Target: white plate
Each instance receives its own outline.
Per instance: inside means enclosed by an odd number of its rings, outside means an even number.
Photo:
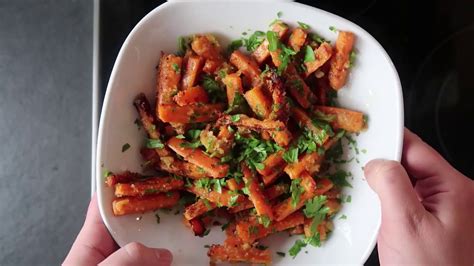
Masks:
[[[139,215],[116,217],[112,214],[111,203],[113,199],[112,189],[105,187],[101,174],[105,168],[114,172],[127,170],[141,171],[139,150],[145,136],[143,131],[138,131],[133,122],[138,117],[131,102],[138,93],[143,92],[152,100],[154,96],[156,68],[161,51],[176,52],[178,36],[207,32],[216,34],[223,44],[240,37],[243,31],[267,30],[269,23],[276,18],[277,12],[282,11],[282,19],[292,25],[299,21],[309,24],[312,30],[334,43],[337,34],[329,30],[329,26],[354,32],[357,37],[356,48],[358,55],[348,83],[339,93],[339,101],[342,106],[364,112],[369,115],[369,129],[356,138],[360,149],[366,149],[367,153],[359,153],[359,164],[354,160],[346,168],[353,172],[352,188],[343,192],[352,196],[352,202],[345,204],[335,220],[335,231],[321,248],[308,247],[293,260],[287,252],[297,237],[289,238],[286,233],[270,237],[264,243],[270,244],[275,264],[363,264],[374,247],[380,222],[379,201],[364,179],[361,168],[369,159],[378,158],[399,160],[401,155],[403,126],[403,108],[401,86],[397,73],[389,57],[379,43],[365,31],[349,21],[327,12],[300,4],[283,2],[269,4],[262,2],[173,2],[159,6],[142,19],[132,31],[121,48],[110,78],[100,121],[96,167],[99,205],[104,222],[114,238],[120,246],[132,241],[138,241],[148,246],[168,248],[174,253],[174,265],[204,265],[208,263],[206,244],[222,243],[225,235],[217,226],[204,238],[195,237],[181,222],[182,215],[161,215],[161,223],[157,224],[153,213],[144,214],[141,220],[136,219]],[[274,251],[285,251],[288,255],[283,258],[275,255]],[[122,154],[121,149],[126,142],[132,147]],[[348,219],[338,219],[344,213]]]

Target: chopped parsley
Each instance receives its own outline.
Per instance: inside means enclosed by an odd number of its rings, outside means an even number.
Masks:
[[[280,18],[282,17],[283,13],[284,12],[280,11],[277,13],[277,17]]]
[[[258,134],[252,134],[246,137],[244,137],[237,133],[235,136],[235,141],[237,145],[235,147],[236,154],[239,154],[236,157],[238,163],[245,161],[251,169],[264,169],[263,161],[271,154],[282,149],[282,148],[272,141],[268,140],[262,140]]]
[[[223,231],[227,230],[226,229],[230,224],[230,222],[228,222],[226,223],[221,226],[221,230]]]
[[[356,55],[357,55],[355,51],[353,49],[350,54],[349,61],[349,68],[353,67],[356,59]]]
[[[346,178],[350,176],[351,176],[351,174],[342,170],[338,170],[333,174],[329,175],[329,179],[334,183],[334,185],[341,187],[346,187],[344,186],[351,187],[352,189],[352,185],[348,182]]]
[[[229,54],[238,49],[244,45],[244,41],[242,39],[238,39],[233,41],[232,41],[227,48],[227,51]]]
[[[151,188],[147,188],[149,189],[145,189],[144,192],[145,195],[154,194],[159,192],[159,190]]]
[[[184,55],[189,46],[189,44],[190,40],[187,38],[181,36],[179,37],[178,38],[178,52],[177,54],[181,56],[185,56]]]
[[[311,39],[319,44],[322,44],[324,42],[329,42],[322,37],[317,34],[313,33],[309,35],[311,36],[310,37]]]
[[[210,229],[209,228],[205,230],[202,236],[202,237],[206,236],[210,233]]]
[[[111,175],[112,175],[112,172],[108,171],[110,170],[104,169],[103,172],[103,177],[106,178]]]
[[[339,219],[347,219],[347,216],[344,214],[340,216]]]
[[[265,33],[261,31],[256,31],[247,39],[242,39],[243,41],[243,45],[246,47],[247,51],[252,52],[256,50],[264,40],[265,38]]]
[[[204,198],[202,198],[202,200],[204,204],[205,205],[207,210],[211,210],[213,209],[208,200]]]
[[[258,217],[258,222],[264,226],[266,228],[268,228],[269,224],[270,226],[271,221],[267,216],[263,215]]]
[[[276,32],[272,31],[267,31],[266,36],[269,44],[268,48],[270,52],[275,51],[279,48],[280,44],[278,36]]]
[[[122,149],[122,153],[126,151],[131,147],[129,143],[124,143],[126,144],[123,144],[121,151]]]
[[[294,163],[298,161],[299,150],[298,147],[291,147],[282,155],[283,159],[288,163]]]
[[[161,219],[158,213],[155,213],[156,221],[157,224],[160,224]]]
[[[141,124],[142,126],[141,120],[138,118],[136,118],[134,122],[134,123],[137,127],[139,131],[141,128]]]
[[[319,120],[327,122],[331,122],[335,120],[336,119],[336,115],[332,114],[326,114],[318,110],[317,109],[314,113],[315,118]]]
[[[175,138],[180,139],[185,139],[185,136],[181,134],[177,135],[176,134]]]
[[[263,245],[256,245],[255,248],[260,250],[264,250],[268,249],[268,247]]]
[[[222,85],[211,76],[209,75],[205,75],[202,77],[201,84],[204,89],[205,89],[209,96],[211,102],[214,103],[220,102],[224,102],[226,98],[226,93]]]
[[[335,32],[339,31],[333,26],[330,26],[329,29],[330,30],[334,32]]]
[[[364,148],[360,150],[362,153],[366,154],[367,153],[367,149]]]
[[[295,258],[299,252],[300,252],[302,248],[307,246],[307,244],[301,240],[296,240],[295,244],[291,247],[289,251],[289,255]]]
[[[297,21],[299,22],[297,22],[300,27],[305,30],[307,30],[311,27],[307,24],[302,22]]]
[[[315,54],[314,51],[311,46],[307,45],[305,48],[305,53],[304,60],[305,64],[307,62],[312,62],[316,60],[315,58]]]
[[[173,70],[177,73],[179,74],[181,70],[179,65],[175,63],[173,63],[172,66]]]
[[[276,254],[282,257],[285,257],[287,255],[283,252],[277,251]]]
[[[237,199],[238,201],[239,195],[234,195],[230,197],[229,202],[229,206],[232,207],[237,206],[238,204]]]
[[[206,244],[205,246],[204,244],[204,248],[210,248],[210,245]]]
[[[238,122],[240,119],[240,115],[238,114],[234,115],[233,115],[230,117],[232,122]]]
[[[303,187],[300,185],[301,181],[300,179],[293,179],[290,186],[291,200],[291,205],[295,208],[299,202],[300,201],[300,197],[301,195],[304,191]]]
[[[352,199],[351,195],[348,195],[346,199],[346,203],[350,203],[352,200]]]
[[[249,231],[250,235],[253,235],[258,234],[259,230],[260,229],[256,226],[252,225],[253,226],[249,226]]]
[[[158,139],[147,139],[146,142],[146,147],[152,149],[162,149],[164,148],[164,144]]]

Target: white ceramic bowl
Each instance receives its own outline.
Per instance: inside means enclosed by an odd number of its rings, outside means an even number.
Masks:
[[[182,215],[161,215],[161,223],[157,224],[153,213],[144,214],[141,220],[136,219],[139,215],[116,217],[112,214],[111,205],[113,197],[112,189],[105,187],[101,174],[105,168],[114,172],[127,170],[141,171],[139,150],[145,136],[143,131],[138,131],[133,122],[138,117],[131,102],[138,93],[143,92],[153,100],[156,80],[155,73],[161,51],[175,52],[177,48],[177,37],[206,32],[214,33],[225,46],[229,41],[240,37],[242,32],[249,30],[267,30],[269,23],[276,18],[277,12],[282,11],[284,21],[294,25],[299,21],[309,24],[312,30],[334,43],[337,34],[329,30],[329,26],[354,32],[357,37],[356,48],[358,55],[347,86],[339,92],[339,101],[342,106],[364,112],[369,115],[369,129],[356,138],[360,149],[366,149],[367,153],[359,153],[359,163],[353,161],[345,168],[353,172],[352,188],[343,192],[352,197],[352,202],[344,204],[340,213],[335,219],[335,231],[321,248],[308,247],[293,260],[287,252],[294,242],[296,237],[289,238],[286,233],[272,236],[264,241],[272,251],[282,251],[287,253],[286,257],[273,256],[275,264],[363,264],[374,247],[380,223],[379,201],[364,179],[361,168],[369,159],[380,158],[399,160],[401,155],[403,130],[403,109],[401,85],[396,71],[389,57],[379,43],[363,29],[345,19],[321,10],[296,3],[281,2],[277,3],[253,2],[181,2],[167,3],[156,8],[141,20],[127,38],[120,51],[110,78],[100,120],[96,168],[99,205],[104,222],[118,244],[122,246],[132,241],[138,241],[148,246],[168,248],[174,253],[174,265],[204,265],[208,263],[206,244],[223,243],[224,234],[219,227],[214,228],[208,236],[203,238],[196,237],[181,223]],[[132,147],[122,154],[121,150],[123,143],[129,143]],[[343,213],[348,219],[338,219]]]

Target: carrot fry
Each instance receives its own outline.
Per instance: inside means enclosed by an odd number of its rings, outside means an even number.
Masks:
[[[113,210],[114,215],[118,216],[123,215],[135,213],[141,213],[161,208],[168,208],[172,207],[177,204],[180,197],[179,192],[174,191],[174,192],[163,193],[142,197],[128,197],[118,198],[114,200],[112,204]]]
[[[299,225],[295,227],[289,231],[289,234],[292,235],[299,235],[304,234],[304,229],[303,225]]]
[[[302,107],[306,109],[310,107],[312,103],[316,102],[316,98],[313,92],[309,88],[302,78],[301,78],[292,64],[287,67],[287,71],[285,71],[286,81],[285,86],[289,91],[290,93]]]
[[[276,167],[280,165],[285,163],[284,159],[283,158],[284,151],[279,151],[270,155],[262,162],[264,166],[262,169],[257,169],[258,172],[263,176],[269,175],[273,173],[274,173],[275,166]]]
[[[249,247],[245,249],[241,247],[229,246],[216,245],[212,245],[208,251],[208,255],[212,263],[219,262],[226,262],[235,263],[242,262],[252,264],[263,264],[267,265],[271,264],[271,257],[270,250],[261,250],[253,247]]]
[[[181,139],[174,137],[167,141],[168,148],[169,147],[174,151],[181,156],[187,161],[196,165],[204,169],[206,173],[215,178],[225,177],[229,169],[229,166],[221,163],[219,159],[215,158],[209,156],[199,149],[190,148],[185,146],[186,142]]]
[[[207,73],[208,74],[214,74],[223,64],[224,63],[223,60],[217,59],[207,59],[203,67],[203,72]]]
[[[289,174],[288,175],[291,179],[295,179],[299,178],[301,174],[305,171],[307,171],[312,174],[316,173],[319,169],[320,163],[322,159],[322,158],[317,152],[313,152],[311,153],[306,153],[300,157],[298,161],[293,163],[288,164],[284,169],[285,173]]]
[[[316,182],[316,186],[315,195],[322,195],[332,189],[334,185],[332,181],[330,179],[326,178],[318,178]]]
[[[195,35],[191,43],[191,47],[194,52],[198,55],[204,57],[202,58],[211,59],[221,59],[220,49],[221,49],[219,44],[214,36],[213,36],[209,34],[207,35]]]
[[[327,239],[327,232],[330,231],[330,227],[332,226],[330,221],[324,220],[317,226],[317,232],[319,232],[320,238],[320,240],[324,240],[323,241]],[[316,232],[311,232],[311,227],[313,219],[307,218],[305,218],[304,227],[304,233],[306,237],[311,237]]]
[[[202,57],[195,55],[191,55],[187,58],[186,65],[183,77],[181,81],[181,86],[184,90],[185,89],[195,86],[197,79],[198,76],[203,66],[204,60]]]
[[[228,190],[223,188],[221,193],[218,192],[213,190],[209,191],[205,188],[200,188],[196,186],[187,189],[191,192],[199,196],[208,200],[208,201],[216,203],[216,204],[228,207],[232,207],[237,206],[243,202],[245,201],[246,197],[242,195],[238,194],[236,194]]]
[[[337,90],[341,88],[345,85],[347,78],[350,65],[350,54],[354,45],[355,37],[353,33],[344,31],[340,31],[335,45],[335,53],[330,62],[329,79],[330,85],[333,89]]]
[[[183,188],[184,184],[183,180],[170,177],[156,177],[154,178],[149,178],[145,180],[131,183],[119,183],[115,185],[115,197],[134,196],[142,196],[175,190]]]
[[[208,122],[216,119],[219,114],[223,111],[223,104],[197,104],[184,106],[180,106],[173,104],[161,104],[158,108],[158,117],[164,122],[183,123],[187,123]]]
[[[282,184],[277,184],[272,186],[268,188],[263,192],[266,198],[270,200],[272,200],[287,192],[289,187],[285,184],[281,183]],[[254,204],[249,200],[247,199],[237,206],[230,208],[229,211],[231,213],[235,213],[255,207],[254,206]]]
[[[343,129],[347,131],[356,133],[362,131],[365,126],[364,117],[363,113],[346,109],[326,106],[315,106],[313,109],[314,112],[318,112],[318,111],[327,115],[334,115],[334,120],[330,122],[331,126],[337,129]]]
[[[258,117],[262,119],[266,118],[270,115],[272,108],[272,102],[270,97],[268,96],[266,91],[260,86],[257,86],[247,91],[244,95],[245,98],[247,102],[252,110],[257,116]]]
[[[160,104],[169,104],[173,102],[172,96],[178,92],[178,88],[181,77],[181,72],[182,58],[178,56],[171,54],[162,55],[158,69],[157,84],[157,102]],[[158,109],[157,112],[158,115]]]
[[[307,77],[311,74],[317,70],[322,66],[331,58],[332,54],[332,48],[330,44],[326,42],[323,42],[315,51],[314,49],[315,60],[313,61],[308,62],[304,62],[305,66],[306,66],[305,77]]]
[[[322,129],[319,128],[314,125],[312,120],[308,114],[305,111],[298,107],[293,107],[292,110],[292,116],[296,121],[301,128],[306,128],[311,131],[316,135],[319,136],[323,135],[322,136],[321,142],[324,143],[328,140],[329,137],[328,134],[321,134]]]
[[[297,28],[295,28],[291,34],[288,40],[288,44],[294,51],[299,52],[301,48],[304,44],[306,40],[307,34],[307,32],[303,29],[299,27]]]
[[[243,94],[243,89],[241,80],[240,76],[236,73],[232,73],[234,74],[229,74],[225,76],[222,80],[226,87],[226,90],[227,98],[229,106],[232,106],[234,102],[234,98],[236,94]]]
[[[292,134],[286,127],[282,129],[278,131],[279,130],[273,131],[271,132],[271,136],[273,139],[279,146],[284,147],[288,146],[292,138]]]
[[[301,174],[301,185],[304,190],[304,192],[297,201],[294,205],[291,197],[284,200],[276,204],[273,209],[276,221],[280,221],[284,219],[297,210],[303,207],[306,201],[314,196],[314,192],[316,188],[316,183],[312,177],[306,172]]]
[[[269,57],[270,53],[268,49],[268,44],[269,46],[268,40],[265,39],[257,48],[252,54],[252,56],[257,62],[260,65]],[[289,27],[284,23],[281,21],[277,21],[271,26],[271,30],[277,33],[280,39],[283,39],[288,31]]]
[[[268,120],[263,121],[240,114],[237,121],[234,116],[226,115],[220,117],[216,124],[221,125],[233,125],[242,127],[258,131],[263,130],[269,130],[280,131],[286,128],[284,123],[280,121]]]
[[[198,179],[202,178],[207,177],[206,172],[196,165],[188,162],[182,161],[170,156],[165,157],[160,157],[159,159],[158,168],[163,171],[169,172],[169,173],[187,177],[193,179]]]
[[[232,191],[236,191],[242,189],[244,186],[243,182],[238,183],[235,178],[231,178],[226,181],[227,187]]]
[[[251,217],[247,219],[238,221],[236,224],[236,232],[239,237],[243,242],[248,243],[252,243],[259,239],[263,238],[273,233],[282,231],[296,226],[304,223],[304,215],[300,212],[295,212],[284,219],[276,222],[271,223],[266,229],[263,225],[258,223],[256,217]]]
[[[179,92],[178,94],[173,97],[174,101],[180,106],[184,106],[192,104],[201,103],[208,103],[209,101],[208,95],[206,91],[201,87],[200,86],[197,86],[193,87],[188,87],[188,88],[184,90]]]
[[[194,203],[185,208],[184,215],[185,219],[190,220],[200,216],[205,213],[214,209],[217,208],[217,204],[213,202],[211,202],[206,199],[199,199]]]
[[[260,78],[259,77],[261,73],[261,72],[257,64],[253,59],[248,57],[238,50],[236,50],[231,54],[230,58],[230,62],[240,70],[244,76],[246,80],[247,84],[251,84],[252,86],[256,86],[260,82]]]
[[[135,181],[141,178],[141,177],[138,173],[134,173],[129,171],[124,172],[119,174],[110,174],[106,177],[106,181],[105,182],[108,187],[111,187],[117,184],[118,183],[126,183]]]
[[[268,201],[265,197],[261,190],[257,180],[253,173],[251,171],[246,165],[242,165],[243,178],[245,182],[249,192],[249,198],[252,202],[255,207],[257,214],[261,217],[266,216],[269,220],[273,220],[273,213],[270,205]]]
[[[337,199],[327,199],[326,203],[325,204],[329,209],[328,216],[330,216],[334,214],[340,210],[341,206],[341,204],[339,200]]]

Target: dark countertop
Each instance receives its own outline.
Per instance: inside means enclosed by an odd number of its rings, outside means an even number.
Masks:
[[[0,265],[54,265],[62,262],[82,224],[90,193],[90,177],[92,86],[92,42],[93,0],[72,1],[36,0],[12,1],[0,0],[0,137],[1,141],[0,156]]]

